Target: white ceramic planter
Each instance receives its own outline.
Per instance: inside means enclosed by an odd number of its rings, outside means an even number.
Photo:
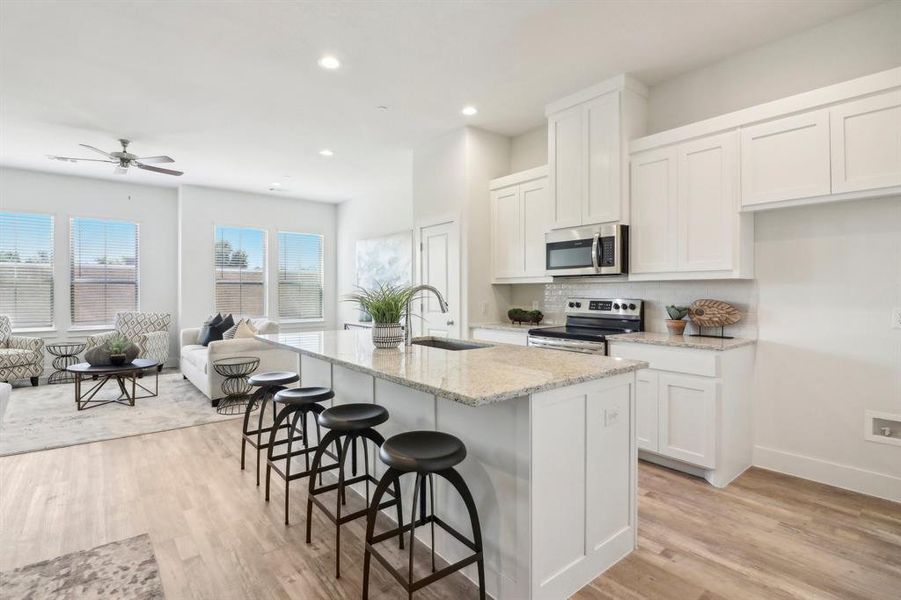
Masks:
[[[372,339],[373,343],[376,348],[396,348],[404,339],[404,333],[402,325],[398,323],[385,324],[375,323],[372,328]]]

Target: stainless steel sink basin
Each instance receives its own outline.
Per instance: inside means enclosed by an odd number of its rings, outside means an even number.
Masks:
[[[489,344],[477,343],[447,338],[431,337],[421,337],[412,339],[412,344],[417,345],[436,348],[453,351],[458,351],[475,349],[493,347]]]

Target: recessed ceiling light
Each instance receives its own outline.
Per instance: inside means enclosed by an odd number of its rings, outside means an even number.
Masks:
[[[385,105],[378,105],[377,108],[378,110],[385,111],[389,110],[389,107]]]
[[[319,151],[319,154],[326,157],[331,157],[335,154],[332,150],[328,149],[324,149]]]
[[[338,58],[332,55],[323,55],[318,61],[319,66],[325,69],[330,70],[334,70],[339,68],[341,64]]]
[[[473,106],[469,105],[464,107],[461,111],[463,115],[470,116],[477,114],[477,109]]]
[[[273,187],[277,187],[281,185],[279,182],[274,182],[270,184]]]

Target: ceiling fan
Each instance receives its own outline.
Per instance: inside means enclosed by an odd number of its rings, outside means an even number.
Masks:
[[[129,140],[125,139],[119,139],[122,150],[109,153],[92,146],[84,144],[79,145],[102,155],[107,159],[98,159],[67,157],[47,155],[51,159],[67,162],[101,162],[115,164],[114,173],[123,175],[127,173],[129,167],[133,165],[140,169],[170,175],[181,176],[184,172],[153,166],[147,163],[171,163],[175,162],[170,156],[139,157],[127,151]]]

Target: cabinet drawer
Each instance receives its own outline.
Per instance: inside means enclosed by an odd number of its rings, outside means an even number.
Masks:
[[[633,343],[617,342],[609,340],[608,355],[628,359],[640,360],[648,362],[651,369],[711,377],[720,377],[720,356],[715,352],[709,351],[667,347]]]

